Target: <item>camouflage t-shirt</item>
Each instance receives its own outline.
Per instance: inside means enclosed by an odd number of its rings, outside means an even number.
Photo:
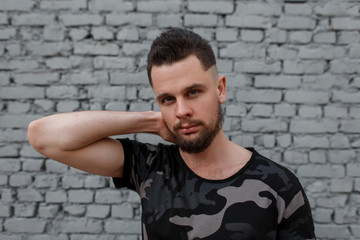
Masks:
[[[290,171],[274,162],[260,155],[253,149],[249,149],[253,153],[251,159],[239,172],[224,180],[209,180],[199,177],[189,169],[183,160],[176,145],[161,145],[155,146],[125,139],[121,139],[125,154],[125,161],[123,178],[114,178],[114,185],[119,188],[125,187],[137,191],[141,197],[142,213],[143,239],[158,240],[193,240],[197,239],[210,240],[239,239],[257,239],[261,240],[274,239],[314,239],[314,226],[309,205],[302,187],[298,180]]]

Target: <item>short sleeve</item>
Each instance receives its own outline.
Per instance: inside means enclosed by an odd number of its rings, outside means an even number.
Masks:
[[[123,178],[113,178],[113,181],[116,188],[123,188],[125,187],[135,191],[139,192],[139,183],[146,177],[149,166],[149,159],[153,158],[152,156],[156,155],[157,150],[156,146],[149,144],[141,143],[133,140],[125,139],[118,139],[122,144],[124,151],[124,159]]]

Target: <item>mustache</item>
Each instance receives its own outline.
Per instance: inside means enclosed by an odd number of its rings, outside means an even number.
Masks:
[[[183,125],[203,125],[204,123],[200,120],[187,120],[185,121],[181,121],[174,125],[173,129],[175,130],[179,130],[182,126]]]

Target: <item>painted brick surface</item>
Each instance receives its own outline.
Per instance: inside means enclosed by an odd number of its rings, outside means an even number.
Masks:
[[[146,73],[146,55],[153,39],[169,26],[178,26],[190,28],[210,41],[217,57],[219,71],[227,77],[227,101],[224,105],[225,113],[224,131],[232,141],[245,147],[253,146],[260,152],[294,171],[302,182],[312,207],[318,239],[360,239],[360,76],[360,1],[349,0],[297,1],[272,1],[268,0],[240,1],[188,1],[174,0],[138,1],[120,0],[0,0],[0,240],[139,240],[141,232],[139,198],[133,191],[115,189],[111,179],[88,174],[45,158],[34,151],[27,142],[26,129],[30,121],[53,113],[83,110],[106,110],[137,111],[158,110]],[[125,136],[151,142],[162,141],[159,137],[147,134],[131,134]]]

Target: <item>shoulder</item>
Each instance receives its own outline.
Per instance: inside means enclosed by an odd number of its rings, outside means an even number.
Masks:
[[[248,177],[260,179],[265,183],[270,186],[276,191],[281,193],[282,192],[288,192],[292,190],[296,192],[302,188],[299,180],[294,173],[284,166],[274,161],[267,158],[260,154],[254,149],[248,149],[253,152],[253,155],[251,161],[247,169],[246,173]]]

